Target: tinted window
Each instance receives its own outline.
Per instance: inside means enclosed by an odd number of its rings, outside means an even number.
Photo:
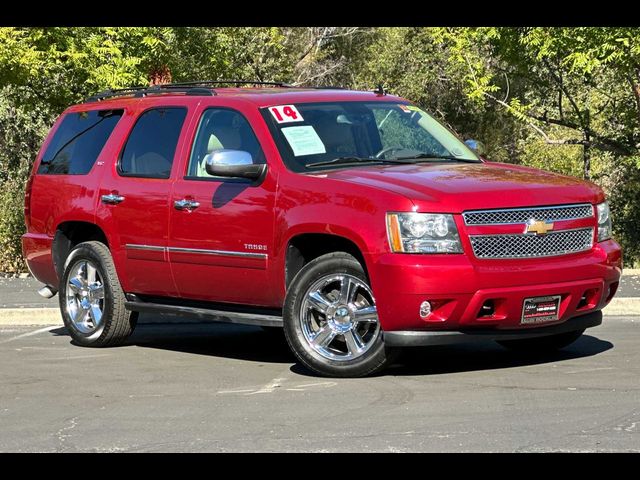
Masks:
[[[205,156],[217,150],[224,149],[242,150],[250,153],[254,164],[260,164],[265,163],[264,155],[256,137],[250,125],[243,115],[238,112],[228,109],[207,109],[202,116],[191,154],[188,172],[188,176],[203,177],[212,177],[205,171]]]
[[[91,169],[114,128],[123,114],[123,110],[108,110],[71,113],[67,114],[61,122],[43,156],[37,173],[46,174],[87,174]]]
[[[145,111],[138,119],[129,137],[121,155],[119,166],[119,172],[124,175],[159,178],[165,178],[169,177],[178,140],[187,111],[185,108],[162,108]]]

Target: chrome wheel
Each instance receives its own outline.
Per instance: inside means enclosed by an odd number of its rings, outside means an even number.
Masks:
[[[96,266],[90,260],[82,260],[75,263],[71,268],[66,287],[66,310],[73,327],[82,334],[92,334],[99,330],[103,323],[104,303],[104,285],[103,280]]]
[[[364,355],[375,342],[381,332],[374,298],[368,285],[357,277],[347,274],[332,274],[321,278],[311,285],[304,295],[299,314],[303,334],[309,346],[316,352],[327,359],[339,361],[349,361]]]

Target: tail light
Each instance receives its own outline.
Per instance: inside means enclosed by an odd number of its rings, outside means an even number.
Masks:
[[[31,225],[30,219],[31,211],[31,194],[34,176],[35,175],[31,174],[28,180],[25,188],[24,209],[24,213],[25,223],[28,231]]]

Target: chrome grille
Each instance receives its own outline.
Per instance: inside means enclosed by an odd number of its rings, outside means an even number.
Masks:
[[[588,250],[592,247],[593,239],[593,228],[584,228],[586,229],[566,230],[551,232],[543,235],[525,234],[483,235],[469,237],[476,257],[483,259],[532,258],[563,255]]]
[[[580,204],[578,205],[564,205],[549,207],[540,207],[509,209],[473,211],[464,212],[463,217],[466,225],[512,224],[517,223],[524,223],[533,218],[540,220],[552,221],[573,219],[588,218],[594,215],[592,204]]]

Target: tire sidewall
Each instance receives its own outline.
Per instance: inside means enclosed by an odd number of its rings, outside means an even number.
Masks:
[[[88,346],[99,342],[107,333],[113,314],[113,299],[112,280],[109,276],[101,258],[94,250],[93,246],[86,244],[80,244],[71,251],[66,260],[64,266],[63,273],[59,291],[63,294],[59,295],[60,307],[65,326],[74,340],[81,345]],[[96,266],[103,281],[104,294],[102,323],[96,331],[87,334],[77,330],[72,321],[67,309],[66,288],[71,271],[71,267],[81,260],[89,260]]]
[[[346,274],[353,275],[369,285],[369,281],[360,263],[353,257],[347,254],[330,254],[319,257],[308,263],[293,279],[288,290],[283,315],[285,335],[290,346],[296,356],[305,366],[318,373],[329,376],[362,376],[370,374],[380,369],[386,362],[388,356],[383,340],[382,330],[380,326],[377,338],[365,354],[355,359],[343,361],[331,360],[321,355],[309,345],[303,333],[299,317],[299,313],[306,291],[314,282],[327,275],[334,274]]]

